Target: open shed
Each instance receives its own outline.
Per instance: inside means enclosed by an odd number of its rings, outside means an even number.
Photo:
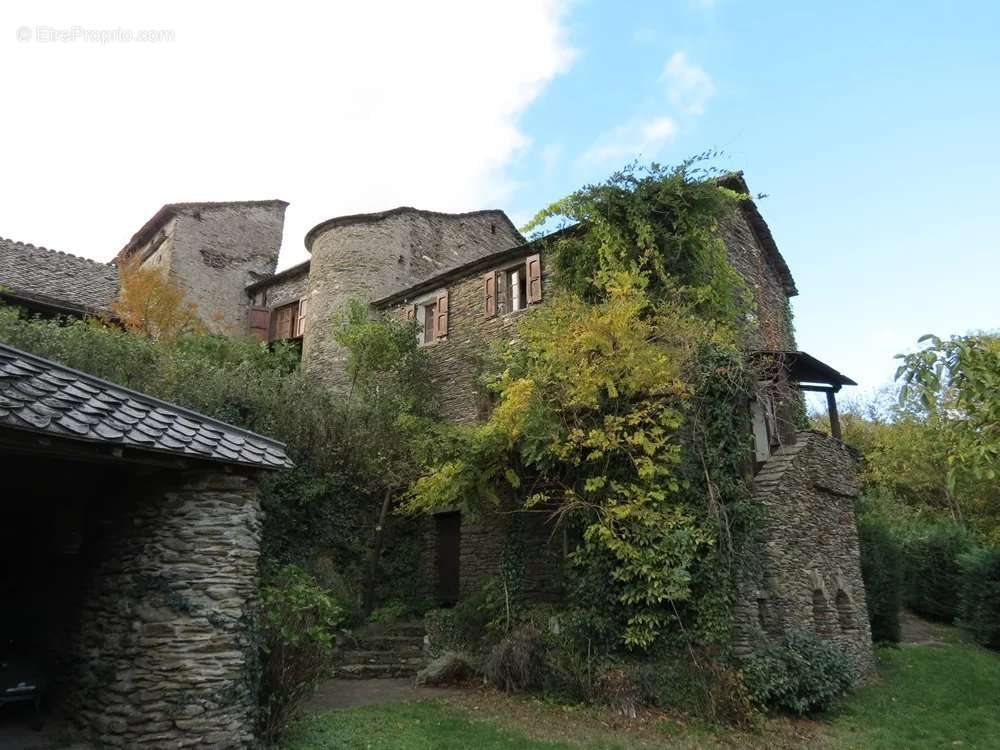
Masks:
[[[252,744],[256,678],[253,635],[261,524],[257,490],[262,473],[291,466],[283,444],[0,344],[0,507],[0,747],[39,701],[43,720],[68,722],[99,747],[243,747]]]

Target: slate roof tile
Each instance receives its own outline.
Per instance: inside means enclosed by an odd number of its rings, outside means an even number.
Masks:
[[[14,296],[67,305],[86,312],[103,313],[109,312],[113,301],[118,297],[120,286],[118,272],[115,266],[96,262],[74,255],[7,239],[0,237],[0,285]]]
[[[281,443],[94,377],[0,343],[0,428],[39,431],[72,439],[111,444],[268,469],[288,468],[292,465]]]

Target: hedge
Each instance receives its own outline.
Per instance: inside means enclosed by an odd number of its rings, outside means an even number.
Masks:
[[[865,586],[868,618],[870,623],[872,637],[875,642],[898,643],[901,636],[900,619],[903,591],[903,556],[900,543],[886,524],[878,520],[862,518],[859,524],[861,559],[861,570]]]

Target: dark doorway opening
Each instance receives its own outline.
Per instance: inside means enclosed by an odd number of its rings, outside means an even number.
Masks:
[[[80,625],[88,587],[98,559],[103,530],[97,522],[99,508],[110,509],[127,475],[110,467],[48,458],[6,454],[1,460],[3,483],[0,528],[0,748],[27,747],[47,748],[71,729],[71,717],[63,701],[76,686],[76,668],[83,652]]]
[[[439,514],[435,516],[437,545],[438,600],[441,606],[452,606],[459,601],[460,581],[461,514],[457,512]]]

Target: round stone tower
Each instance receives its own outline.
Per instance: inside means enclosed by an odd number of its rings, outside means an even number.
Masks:
[[[307,233],[305,243],[312,256],[309,275],[303,361],[307,372],[320,377],[334,387],[345,386],[344,353],[333,340],[331,318],[352,298],[370,302],[417,284],[452,268],[523,243],[524,239],[502,210],[488,210],[457,214],[440,213],[401,207],[384,212],[337,217],[318,224]]]

